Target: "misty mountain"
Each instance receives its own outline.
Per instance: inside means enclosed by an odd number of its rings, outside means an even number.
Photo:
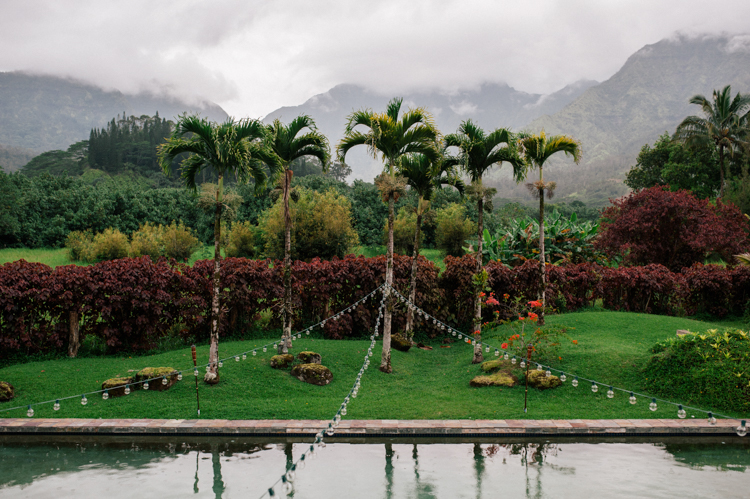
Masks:
[[[485,84],[476,90],[459,91],[451,94],[433,93],[408,93],[403,95],[405,107],[424,107],[435,116],[438,127],[444,134],[455,132],[462,120],[470,118],[484,128],[489,130],[501,127],[517,129],[541,115],[556,113],[598,82],[592,81],[581,81],[548,95],[532,94],[516,90],[506,84]],[[283,122],[288,122],[300,114],[307,114],[314,118],[320,131],[327,136],[333,148],[343,135],[347,115],[356,110],[369,108],[377,112],[384,111],[392,96],[378,94],[356,85],[343,84],[335,87],[325,93],[314,96],[301,105],[280,108],[264,118],[265,123],[278,118]],[[347,163],[353,168],[353,177],[370,180],[382,169],[382,165],[367,156],[363,148],[355,148],[347,156]]]
[[[163,117],[170,119],[184,112],[198,112],[214,121],[222,121],[228,116],[218,105],[207,103],[191,104],[174,99],[147,94],[127,95],[115,90],[109,91],[76,81],[57,77],[32,75],[18,72],[0,73],[0,144],[9,148],[20,148],[33,150],[37,153],[58,149],[65,150],[71,144],[88,138],[91,129],[104,126],[118,115],[154,115],[157,111]]]

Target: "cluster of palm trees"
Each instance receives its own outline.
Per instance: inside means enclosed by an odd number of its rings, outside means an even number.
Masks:
[[[447,184],[476,200],[479,214],[476,274],[482,274],[483,211],[490,211],[494,190],[483,185],[482,178],[488,170],[505,162],[511,165],[515,180],[521,182],[533,168],[539,169],[539,181],[528,185],[540,201],[540,281],[542,291],[546,285],[544,245],[544,196],[553,193],[554,183],[544,183],[543,166],[549,157],[559,151],[571,155],[577,163],[580,158],[580,145],[571,137],[523,134],[514,134],[509,130],[500,128],[488,133],[469,120],[462,123],[457,133],[441,137],[433,118],[424,108],[408,109],[402,113],[402,98],[392,99],[382,114],[367,110],[355,111],[349,116],[343,138],[336,147],[337,159],[343,163],[348,152],[356,146],[365,146],[373,157],[382,159],[385,169],[375,181],[388,208],[388,237],[385,284],[393,284],[394,204],[409,186],[419,197],[409,296],[413,303],[415,297],[417,262],[422,217],[428,210],[433,191]],[[318,158],[326,171],[330,162],[329,141],[318,131],[311,117],[301,116],[285,126],[278,120],[268,126],[254,120],[227,121],[218,125],[196,116],[181,116],[169,140],[159,148],[159,155],[164,173],[169,174],[173,159],[184,152],[189,154],[182,163],[181,176],[187,188],[196,190],[195,175],[207,168],[215,170],[219,179],[215,203],[215,257],[213,281],[211,339],[209,368],[204,379],[210,383],[218,382],[218,342],[220,255],[220,220],[223,207],[223,175],[232,173],[241,181],[253,178],[258,192],[263,191],[268,178],[279,179],[283,192],[285,233],[283,337],[278,350],[284,354],[290,345],[292,322],[291,277],[291,218],[289,209],[290,187],[292,178],[291,161],[308,155]],[[380,371],[391,373],[391,330],[394,302],[389,295],[384,313],[383,344]],[[474,331],[481,331],[481,300],[478,287],[475,294]],[[413,312],[408,310],[405,335],[410,338],[414,320]],[[481,346],[477,340],[474,352],[474,362],[482,362]],[[465,187],[462,175],[471,183]]]

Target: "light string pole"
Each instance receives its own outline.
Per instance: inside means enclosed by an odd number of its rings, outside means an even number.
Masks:
[[[362,365],[352,387],[340,406],[337,412],[325,428],[316,433],[313,443],[302,453],[298,459],[289,466],[284,474],[279,478],[265,491],[261,494],[260,498],[266,497],[275,498],[279,488],[284,495],[292,492],[297,471],[302,470],[310,459],[314,459],[319,451],[326,447],[325,436],[333,436],[343,416],[347,416],[347,407],[351,400],[357,397],[360,388],[362,376],[368,368],[379,333],[379,329],[385,306],[386,294],[384,291],[373,333],[370,337],[370,344]],[[382,286],[375,290],[381,289]]]
[[[197,357],[196,346],[193,344],[191,347],[192,357],[194,365],[194,373],[196,394],[197,408],[197,415],[200,416],[199,390],[198,377],[199,374],[197,366]]]

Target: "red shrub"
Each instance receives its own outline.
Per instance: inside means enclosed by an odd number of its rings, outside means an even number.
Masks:
[[[604,307],[608,309],[661,314],[674,315],[683,309],[684,301],[688,294],[686,282],[682,275],[670,272],[665,266],[653,264],[642,267],[626,267],[617,269],[603,268],[599,282],[598,295],[602,297]]]
[[[748,222],[737,207],[717,202],[715,207],[706,200],[698,199],[688,191],[683,190],[672,192],[665,186],[656,186],[630,195],[621,199],[612,201],[613,205],[604,210],[602,216],[601,233],[596,242],[597,247],[606,251],[611,255],[624,254],[625,262],[631,265],[660,264],[676,272],[697,262],[703,262],[710,253],[717,253],[728,262],[733,260],[733,255],[742,252],[748,245]]]
[[[688,315],[693,315],[697,313],[709,313],[722,318],[729,313],[732,308],[732,294],[733,290],[732,279],[732,272],[720,265],[704,265],[697,263],[691,267],[683,269],[682,273],[689,291],[685,306]]]

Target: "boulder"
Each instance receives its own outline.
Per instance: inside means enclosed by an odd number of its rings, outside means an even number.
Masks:
[[[322,386],[329,384],[333,377],[331,371],[325,366],[318,364],[300,364],[293,367],[291,374],[301,381],[311,384]]]
[[[119,377],[109,379],[102,383],[102,390],[108,390],[109,396],[114,397],[124,396],[125,386],[133,383],[134,379],[133,377]],[[132,390],[139,389],[142,385],[133,385],[129,388]]]
[[[0,381],[0,402],[5,402],[9,401],[14,398],[14,394],[15,395],[13,386],[9,383],[4,381]]]
[[[140,382],[143,381],[149,380],[149,390],[163,391],[168,389],[177,382],[178,371],[171,367],[157,367],[153,368],[145,368],[135,374],[135,382],[141,386]],[[162,378],[166,376],[167,384],[163,384],[162,379],[152,379],[155,378]]]
[[[284,369],[288,367],[292,364],[294,360],[294,356],[290,354],[283,354],[279,355],[271,356],[270,363],[270,367],[277,369]]]
[[[530,386],[541,390],[557,388],[563,384],[558,377],[553,375],[547,376],[544,371],[534,370],[529,370],[527,374],[529,387]]]
[[[303,364],[321,364],[322,358],[320,354],[310,351],[303,351],[298,354],[297,357]]]
[[[493,386],[499,386],[512,387],[516,385],[519,379],[508,370],[502,370],[490,375],[483,375],[477,376],[470,381],[470,386],[474,387]]]
[[[403,352],[407,352],[412,346],[412,342],[404,337],[400,333],[391,336],[391,346],[395,349]]]

